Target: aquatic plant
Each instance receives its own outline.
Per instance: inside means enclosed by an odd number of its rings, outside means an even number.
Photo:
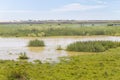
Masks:
[[[40,40],[36,40],[38,39],[34,40],[29,41],[29,42],[28,46],[31,47],[41,47],[45,46],[44,41]]]
[[[60,46],[62,45],[58,45],[56,50],[62,50],[64,49]]]
[[[25,52],[24,53],[20,53],[18,60],[19,59],[29,59],[29,56],[28,58]]]
[[[68,45],[66,50],[71,51],[84,52],[102,52],[111,48],[113,48],[120,47],[120,42],[104,41],[87,41],[83,42],[79,41],[74,43],[73,43],[69,45]]]

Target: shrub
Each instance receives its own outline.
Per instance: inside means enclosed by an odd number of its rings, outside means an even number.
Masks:
[[[35,39],[37,40],[32,40],[30,41],[28,46],[31,47],[38,47],[45,46],[44,42],[41,40],[39,40]]]
[[[120,42],[104,41],[90,41],[82,42],[78,41],[78,42],[73,43],[67,46],[67,50],[70,51],[84,52],[102,52],[111,48],[115,48],[120,46]]]

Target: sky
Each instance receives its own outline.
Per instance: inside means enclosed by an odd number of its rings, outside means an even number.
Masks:
[[[0,21],[11,20],[120,20],[120,0],[0,0]]]

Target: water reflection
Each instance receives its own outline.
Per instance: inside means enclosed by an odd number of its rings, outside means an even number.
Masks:
[[[43,51],[44,49],[44,47],[28,47],[28,50],[31,52],[39,53]]]

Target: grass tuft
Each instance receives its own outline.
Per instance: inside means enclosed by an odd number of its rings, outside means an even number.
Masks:
[[[31,40],[28,45],[30,47],[41,47],[45,46],[44,41],[40,40],[36,40],[38,39],[34,40]]]
[[[25,51],[24,53],[20,53],[19,58],[20,59],[29,59],[26,54]]]

